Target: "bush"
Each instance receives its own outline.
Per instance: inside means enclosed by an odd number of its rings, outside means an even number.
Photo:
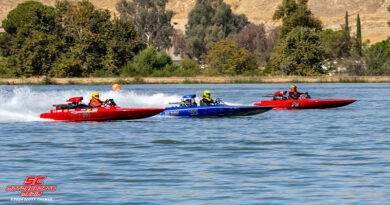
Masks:
[[[179,63],[182,69],[187,72],[192,73],[194,73],[194,75],[199,74],[200,74],[201,70],[201,66],[197,63],[198,62],[194,60],[189,58],[185,58],[187,59],[184,59]]]
[[[206,58],[206,62],[210,67],[205,71],[209,74],[214,75],[238,75],[242,74],[247,71],[250,71],[258,69],[258,65],[256,60],[249,52],[249,51],[243,48],[238,48],[237,44],[233,40],[229,39],[223,39],[211,48],[207,53]]]
[[[168,55],[165,51],[157,52],[155,47],[151,46],[142,51],[137,55],[136,55],[134,59],[134,63],[131,64],[129,63],[122,67],[121,76],[145,76],[164,77],[169,76],[178,66],[173,64],[172,58]]]
[[[14,73],[8,68],[9,59],[4,57],[1,54],[0,56],[0,77],[3,78],[11,78],[15,77]]]

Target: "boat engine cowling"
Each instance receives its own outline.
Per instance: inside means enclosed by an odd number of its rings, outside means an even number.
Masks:
[[[57,110],[62,109],[73,109],[79,107],[83,99],[83,97],[73,97],[69,99],[65,102],[70,102],[67,104],[57,104],[53,105]]]
[[[197,106],[197,104],[195,100],[196,96],[195,94],[191,95],[188,95],[182,96],[180,104],[180,107],[190,107]]]
[[[287,91],[278,91],[276,92],[275,92],[273,96],[273,100],[285,100],[288,98],[285,96],[287,93]]]

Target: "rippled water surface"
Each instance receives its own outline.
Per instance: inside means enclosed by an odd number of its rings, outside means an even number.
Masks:
[[[45,192],[42,197],[52,198],[56,204],[74,203],[113,204],[124,203],[147,204],[278,204],[283,203],[304,204],[355,204],[390,203],[390,84],[297,84],[299,91],[309,91],[313,98],[354,99],[360,100],[345,107],[323,110],[271,111],[255,116],[220,118],[170,118],[154,117],[140,120],[128,121],[69,123],[39,120],[39,114],[48,111],[54,103],[62,103],[70,97],[81,96],[88,99],[93,90],[99,91],[101,98],[114,98],[120,107],[165,107],[170,102],[179,100],[181,95],[194,94],[200,96],[204,89],[210,89],[214,98],[219,97],[229,104],[248,105],[259,101],[263,95],[290,88],[288,84],[229,84],[207,85],[125,85],[120,92],[110,91],[110,86],[0,86],[0,199],[1,203],[10,203],[10,198],[19,196],[21,192],[6,192],[5,187],[9,185],[22,185],[27,176],[47,176],[44,185],[57,185],[57,190],[51,193]]]

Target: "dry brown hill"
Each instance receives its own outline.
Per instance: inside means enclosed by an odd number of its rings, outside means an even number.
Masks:
[[[309,6],[312,10],[314,14],[322,20],[326,28],[331,28],[338,29],[344,21],[345,10],[348,10],[350,15],[350,25],[354,28],[357,13],[360,13],[362,24],[362,34],[365,39],[369,39],[373,42],[383,40],[390,36],[390,26],[389,28],[386,21],[390,21],[390,13],[386,10],[390,4],[390,0],[309,0]],[[279,22],[272,21],[272,13],[283,0],[225,0],[226,3],[230,4],[235,13],[244,13],[253,23],[264,23],[268,26],[272,27],[279,24]],[[183,29],[187,19],[186,19],[189,12],[195,4],[196,0],[169,0],[167,7],[177,13],[172,21],[178,22],[177,27]],[[4,19],[9,11],[17,6],[18,3],[24,2],[24,0],[0,0],[0,20]],[[107,8],[116,14],[115,5],[118,0],[91,0],[91,2],[100,8]],[[39,0],[46,4],[54,5],[55,0]]]

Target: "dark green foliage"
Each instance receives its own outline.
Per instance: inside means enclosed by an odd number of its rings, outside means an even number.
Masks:
[[[9,60],[8,58],[4,57],[0,54],[0,78],[6,78],[15,77],[13,73],[9,70],[8,66]]]
[[[312,28],[318,31],[322,29],[322,25],[321,21],[313,16],[312,12],[308,9],[307,4],[308,0],[283,0],[282,5],[278,6],[278,7],[273,16],[273,20],[282,20],[282,25],[280,29],[280,39],[284,39],[287,34],[295,28],[300,27],[305,27]]]
[[[171,20],[175,12],[169,10],[165,10],[165,6],[168,0],[134,0],[132,1],[122,0],[118,2],[116,7],[120,14],[120,18],[124,21],[131,22],[135,25],[137,31],[141,33],[142,37],[148,46],[153,46],[159,50],[166,49],[171,46],[171,42],[170,38],[173,33],[173,27],[171,24]]]
[[[325,51],[326,58],[331,59],[338,59],[344,57],[346,57],[350,55],[350,50],[351,48],[349,43],[346,39],[345,31],[343,30],[334,31],[330,29],[327,29],[320,32],[320,38]]]
[[[0,35],[0,51],[3,56],[7,57],[7,69],[17,76],[38,76],[47,75],[57,77],[87,77],[91,75],[101,75],[104,70],[105,75],[111,76],[119,74],[119,69],[132,59],[134,55],[144,48],[144,44],[141,38],[131,23],[127,23],[116,19],[112,20],[108,10],[104,10],[96,9],[93,4],[86,0],[75,2],[64,0],[56,2],[56,7],[45,6],[38,2],[29,1],[18,5],[18,7],[11,11],[7,17],[3,22],[6,32]]]
[[[343,32],[343,37],[342,41],[344,41],[343,46],[343,50],[344,52],[338,57],[346,57],[350,56],[351,52],[352,44],[350,30],[349,24],[349,20],[348,11],[346,11],[345,18],[345,24],[340,26]]]
[[[364,59],[368,74],[371,75],[390,75],[390,38],[386,40],[375,44],[374,44],[367,49],[365,50],[363,59]]]
[[[222,39],[209,50],[206,56],[206,62],[209,67],[206,71],[208,74],[215,75],[240,75],[244,73],[249,71],[253,71],[258,69],[258,65],[256,59],[250,54],[248,50],[238,47],[234,40],[226,38],[228,39]]]
[[[121,77],[146,76],[158,77],[181,76],[185,77],[194,76],[200,72],[200,66],[193,60],[189,59],[185,59],[179,64],[174,64],[170,56],[164,51],[158,52],[152,45],[136,55],[134,59],[134,63],[129,63],[122,67]]]
[[[339,56],[342,51],[333,51],[332,49],[340,45],[341,41],[334,42],[326,47],[324,48],[320,40],[328,41],[329,42],[339,38],[338,34],[327,31],[323,32],[322,39],[320,37],[319,33],[322,29],[322,25],[321,21],[314,17],[307,5],[308,0],[283,0],[282,4],[278,7],[273,16],[273,20],[282,20],[279,37],[280,41],[274,48],[269,61],[265,69],[265,73],[271,74],[294,75],[299,75],[303,76],[324,74],[322,66],[326,56],[334,57]]]
[[[340,64],[346,68],[346,72],[350,75],[358,76],[369,75],[375,76],[384,75],[390,75],[390,38],[386,40],[375,44],[374,44],[367,48],[362,51],[363,57],[355,53],[349,57],[342,60]]]
[[[360,17],[358,13],[357,18],[357,26],[356,39],[355,48],[358,55],[362,55],[362,41],[361,26]]]
[[[238,33],[245,25],[249,23],[245,15],[234,15],[229,5],[220,0],[197,0],[196,4],[189,14],[186,29],[187,40],[186,44],[187,52],[191,57],[194,57],[200,60],[203,54],[221,39],[225,38],[232,34]]]
[[[201,69],[201,66],[194,60],[189,58],[185,58],[187,59],[184,59],[179,63],[182,68],[187,71],[193,71],[195,75],[196,74],[199,74]]]
[[[24,35],[29,35],[29,33],[35,30],[47,33],[51,33],[56,32],[58,24],[59,19],[56,10],[52,7],[43,5],[42,3],[33,1],[28,1],[18,5],[17,8],[9,12],[6,19],[3,20],[2,25],[6,32],[12,35],[16,35],[18,33]]]
[[[291,32],[287,34],[286,38],[281,41],[275,48],[271,56],[270,62],[267,64],[265,72],[267,73],[274,74],[297,75],[304,76],[323,74],[322,63],[325,58],[325,51],[322,46],[319,35],[312,29],[308,28],[294,28]]]
[[[133,65],[128,65],[123,68],[128,70],[124,71],[128,74],[134,75],[147,76],[151,75],[154,71],[161,70],[163,70],[166,66],[170,66],[173,64],[171,58],[165,51],[159,52],[152,46],[150,46],[135,56]]]
[[[349,20],[348,11],[346,11],[345,18],[345,26],[344,24],[343,28],[346,34],[348,34],[350,37],[350,33]]]
[[[45,75],[51,67],[56,58],[59,54],[61,47],[61,41],[58,37],[57,33],[60,29],[59,22],[59,17],[57,12],[53,7],[45,6],[38,2],[29,1],[18,5],[18,7],[11,11],[3,22],[4,27],[6,32],[0,35],[1,51],[5,57],[9,57],[8,67],[14,75],[19,76]]]
[[[112,23],[112,26],[106,34],[105,38],[105,42],[107,45],[107,54],[104,59],[103,64],[106,71],[111,74],[119,74],[119,69],[129,61],[138,53],[146,47],[140,36],[135,30],[133,24],[129,22],[125,22],[116,18]]]

